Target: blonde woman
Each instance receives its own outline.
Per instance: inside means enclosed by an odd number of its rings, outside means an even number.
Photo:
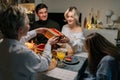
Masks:
[[[70,45],[72,48],[75,54],[76,53],[80,53],[82,51],[83,43],[84,38],[82,28],[79,22],[79,14],[80,14],[77,8],[73,6],[74,7],[70,7],[65,11],[64,15],[65,19],[67,22],[68,23],[64,25],[62,29],[62,33],[69,38],[68,39],[69,44],[67,45]]]

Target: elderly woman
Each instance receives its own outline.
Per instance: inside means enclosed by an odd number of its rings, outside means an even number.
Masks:
[[[45,47],[45,49],[42,56],[39,56],[36,54],[31,50],[26,47],[22,42],[24,41],[23,37],[24,36],[26,36],[28,32],[30,26],[29,25],[29,20],[24,8],[19,6],[10,6],[6,11],[1,14],[0,21],[0,29],[2,32],[4,36],[4,38],[2,42],[0,44],[0,80],[35,80],[35,73],[44,71],[48,69],[50,63],[51,57],[51,45],[55,44],[57,42],[57,38],[55,37],[50,38],[47,43]],[[32,31],[34,34],[35,37],[36,33],[40,33],[44,34],[47,30],[46,28],[40,28],[42,29],[37,29]],[[21,41],[22,39],[23,41]]]

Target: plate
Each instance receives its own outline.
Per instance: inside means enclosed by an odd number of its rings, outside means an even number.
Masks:
[[[77,56],[72,56],[72,61],[68,62],[70,61],[63,60],[63,63],[70,65],[74,65],[79,63],[81,61],[79,61]]]

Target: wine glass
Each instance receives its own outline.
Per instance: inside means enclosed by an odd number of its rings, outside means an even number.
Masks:
[[[64,48],[61,48],[57,49],[57,58],[61,61],[58,63],[58,67],[64,67],[64,64],[62,62],[66,55],[66,50]]]

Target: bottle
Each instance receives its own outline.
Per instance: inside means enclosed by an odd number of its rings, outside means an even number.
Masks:
[[[92,14],[91,20],[91,24],[94,24],[95,20],[94,21],[94,16]]]
[[[85,16],[84,23],[84,28],[87,28],[87,18]]]
[[[97,20],[97,16],[95,16],[94,22],[95,28],[98,28]]]

